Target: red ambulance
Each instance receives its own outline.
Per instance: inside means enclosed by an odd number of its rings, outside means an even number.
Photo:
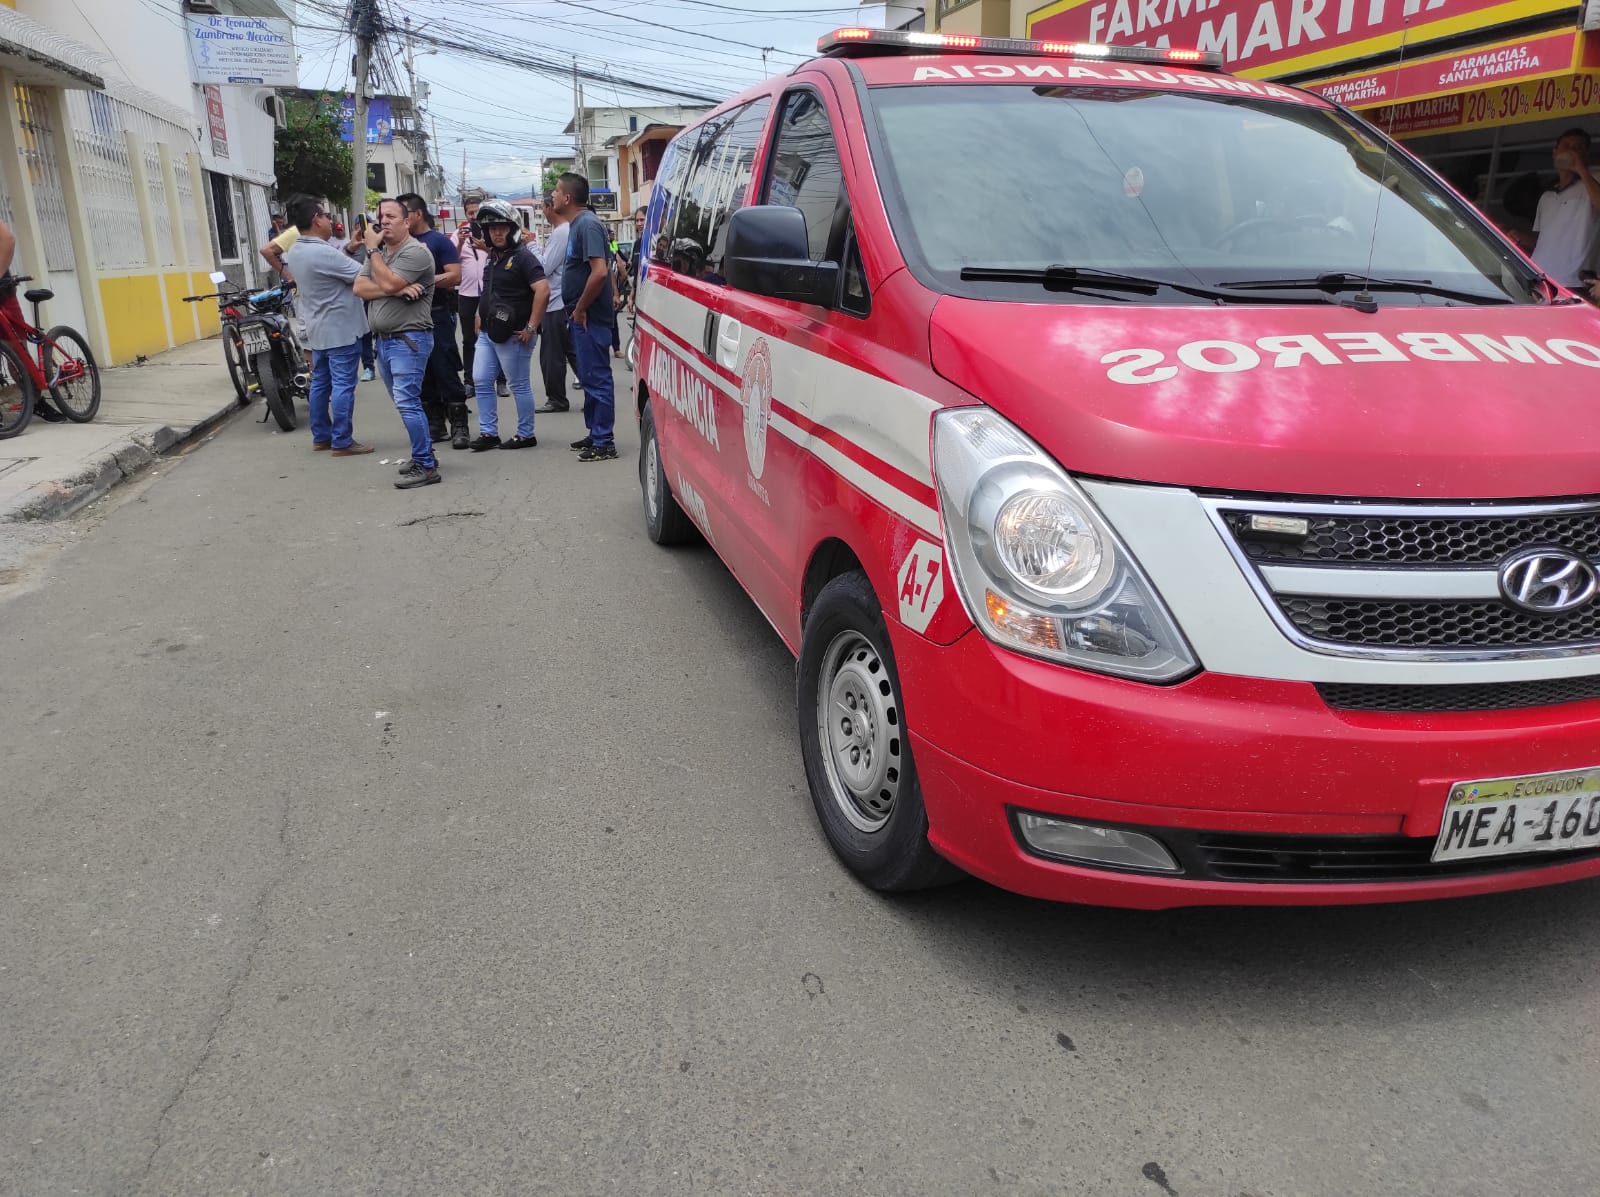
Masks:
[[[1547,278],[1435,175],[1349,111],[1294,88],[1235,78],[1199,52],[848,30],[822,39],[819,57],[728,102],[672,141],[650,200],[638,305],[640,472],[648,534],[663,545],[703,535],[798,658],[798,716],[804,763],[820,824],[840,858],[871,887],[902,891],[967,873],[1030,896],[1124,906],[1353,903],[1448,897],[1590,878],[1600,862],[1600,316]]]

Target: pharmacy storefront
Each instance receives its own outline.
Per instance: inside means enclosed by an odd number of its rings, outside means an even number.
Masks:
[[[1576,126],[1590,130],[1600,151],[1600,32],[1600,3],[1551,0],[1213,0],[1060,0],[1028,14],[1025,31],[1029,37],[1182,46],[1221,51],[1235,74],[1295,83],[1341,102],[1403,141],[1509,232],[1528,232],[1541,189],[1554,178],[1550,148],[1563,129]]]

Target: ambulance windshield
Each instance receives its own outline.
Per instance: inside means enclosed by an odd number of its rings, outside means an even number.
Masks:
[[[917,274],[939,290],[982,298],[1023,299],[1029,276],[1056,266],[1183,282],[1190,290],[1034,286],[1028,301],[1097,302],[1216,303],[1203,289],[1218,288],[1242,302],[1319,299],[1316,280],[1368,274],[1391,280],[1416,280],[1418,291],[1386,285],[1376,301],[1386,306],[1545,302],[1537,275],[1513,250],[1490,236],[1457,197],[1430,179],[1401,152],[1389,152],[1357,122],[1324,107],[1243,96],[1109,87],[925,84],[871,89],[886,164],[884,188],[897,238]]]

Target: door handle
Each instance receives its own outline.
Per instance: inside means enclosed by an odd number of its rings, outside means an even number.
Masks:
[[[736,319],[725,317],[719,321],[717,328],[717,360],[725,367],[734,368],[737,363],[742,331],[742,324]]]

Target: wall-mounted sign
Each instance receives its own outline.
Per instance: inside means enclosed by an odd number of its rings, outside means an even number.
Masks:
[[[297,86],[298,78],[292,23],[287,20],[236,16],[191,14],[186,17],[186,31],[194,81],[204,84],[249,84],[267,86]]]
[[[393,139],[393,121],[388,98],[374,97],[367,101],[367,118],[366,143],[390,145]],[[341,99],[340,132],[343,141],[353,141],[354,97],[347,94]]]
[[[1580,13],[1579,0],[1218,0],[1056,0],[1027,15],[1028,37],[1117,44],[1183,47],[1222,52],[1229,69],[1241,75],[1280,77],[1397,51],[1403,40],[1408,47],[1553,13]]]
[[[1454,94],[1367,109],[1360,114],[1373,125],[1398,137],[1455,132],[1549,120],[1591,117],[1600,112],[1600,76],[1587,73],[1507,84],[1471,92]]]
[[[206,104],[213,154],[220,158],[228,158],[228,143],[224,109],[220,86],[206,83],[203,87]]]
[[[596,213],[616,213],[618,209],[618,196],[616,192],[608,190],[590,190],[589,204]]]
[[[1422,58],[1394,67],[1301,85],[1352,108],[1364,108],[1379,104],[1394,104],[1447,93],[1481,89],[1491,85],[1573,73],[1578,35],[1570,29],[1556,33],[1496,42],[1449,54]]]

